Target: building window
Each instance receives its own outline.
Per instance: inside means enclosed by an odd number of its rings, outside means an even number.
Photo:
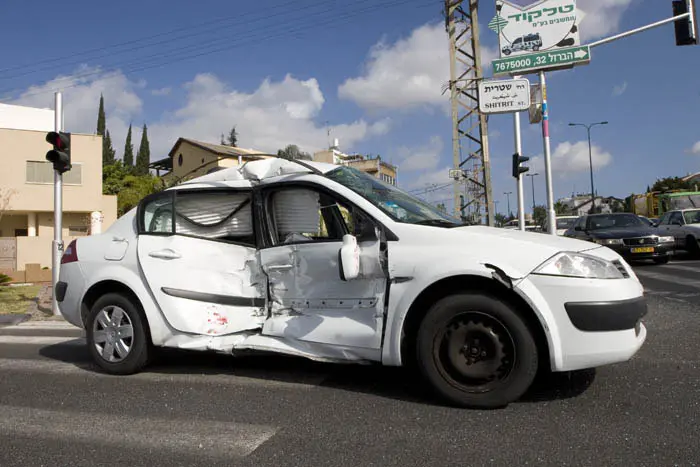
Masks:
[[[53,184],[54,176],[53,164],[49,162],[39,161],[26,161],[26,183],[45,184]],[[71,170],[63,174],[63,183],[67,185],[82,185],[82,163],[72,163],[72,167]]]
[[[69,236],[86,236],[88,233],[88,227],[83,225],[79,225],[81,226],[69,226]]]
[[[182,154],[179,154],[178,159],[178,166],[182,166],[183,162],[183,158]]]
[[[24,237],[28,236],[28,229],[15,229],[14,234],[15,237]]]

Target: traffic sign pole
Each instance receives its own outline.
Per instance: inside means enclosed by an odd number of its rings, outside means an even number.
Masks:
[[[63,252],[62,229],[62,173],[54,169],[54,239],[52,245],[52,311],[55,316],[60,315],[55,293],[59,275],[60,262]],[[60,133],[63,129],[62,92],[55,92],[55,131]]]
[[[556,235],[556,223],[554,207],[552,179],[550,139],[549,128],[549,116],[545,72],[540,70],[539,74],[542,96],[542,123],[545,169],[547,204],[547,215],[548,233],[551,235]]]

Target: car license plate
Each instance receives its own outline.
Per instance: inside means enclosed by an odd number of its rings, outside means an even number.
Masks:
[[[654,248],[652,247],[639,247],[635,248],[631,248],[631,252],[634,253],[652,253],[654,252]]]

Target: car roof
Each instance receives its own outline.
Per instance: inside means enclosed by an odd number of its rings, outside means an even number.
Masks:
[[[311,161],[296,161],[279,158],[270,158],[260,160],[250,161],[240,166],[228,168],[207,174],[187,181],[170,188],[174,190],[185,188],[208,186],[249,187],[263,180],[278,177],[282,180],[294,175],[316,173],[325,174],[341,166],[338,165]]]

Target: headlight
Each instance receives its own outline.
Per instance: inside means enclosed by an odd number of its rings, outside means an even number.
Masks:
[[[623,243],[622,239],[596,239],[595,242],[596,243],[607,246],[610,245],[622,245]]]
[[[660,236],[658,239],[659,243],[667,243],[674,242],[675,240],[674,236]]]
[[[563,252],[558,254],[546,261],[533,272],[535,274],[585,278],[608,279],[622,279],[624,277],[617,267],[607,260],[579,253],[567,252]]]

